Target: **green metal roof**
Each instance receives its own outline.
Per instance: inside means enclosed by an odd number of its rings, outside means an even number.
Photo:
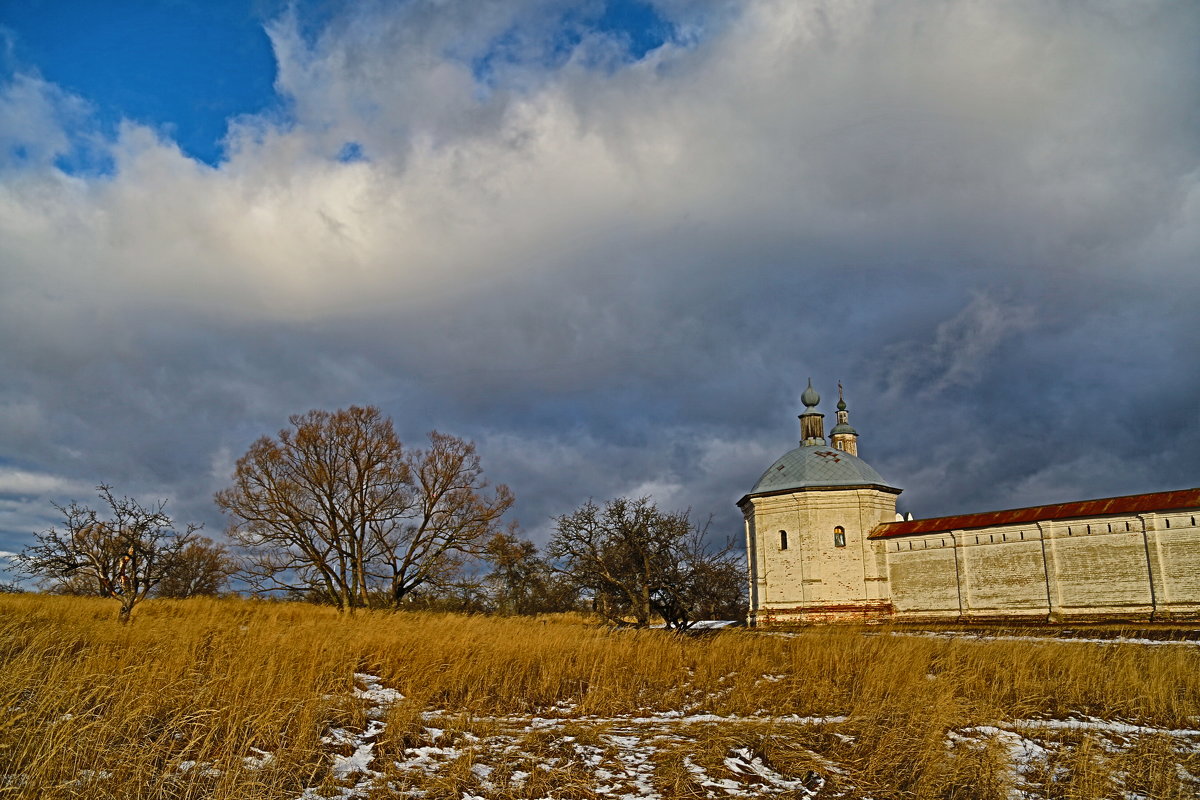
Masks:
[[[762,475],[749,494],[753,495],[817,487],[876,485],[886,488],[897,489],[884,480],[875,469],[859,458],[846,452],[824,445],[797,447],[781,457]]]

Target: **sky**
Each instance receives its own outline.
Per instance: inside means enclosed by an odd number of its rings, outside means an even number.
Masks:
[[[863,458],[903,491],[899,509],[923,517],[1200,486],[1200,5],[1170,2],[872,2],[868,0],[425,0],[362,2],[0,0],[0,554],[17,552],[58,519],[52,503],[94,500],[97,483],[146,500],[166,498],[175,516],[218,536],[226,524],[211,501],[251,442],[307,410],[377,404],[414,447],[434,428],[476,441],[488,479],[511,486],[523,535],[543,544],[560,516],[589,499],[649,495],[664,509],[688,509],[720,539],[743,536],[737,502],[776,458],[798,444],[799,397],[811,377],[830,426],[841,380]]]

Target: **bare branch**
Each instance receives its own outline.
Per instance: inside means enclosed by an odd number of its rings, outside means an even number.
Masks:
[[[216,494],[216,503],[233,519],[228,531],[244,552],[242,570],[251,583],[262,590],[305,591],[346,611],[383,602],[394,607],[416,588],[441,585],[459,570],[464,556],[478,552],[512,502],[511,492],[499,485],[489,498],[474,445],[453,436],[432,432],[429,450],[405,451],[390,421],[376,408],[353,407],[335,412],[313,411],[290,418],[292,427],[257,441],[237,464],[233,486]]]
[[[38,577],[60,589],[115,598],[121,601],[120,619],[127,622],[134,607],[176,568],[180,554],[194,541],[201,526],[190,524],[181,532],[176,529],[163,500],[152,506],[145,506],[130,497],[117,497],[106,484],[96,489],[107,510],[105,519],[94,509],[73,502],[66,506],[55,506],[64,517],[63,529],[52,528],[35,536],[35,543],[24,550],[16,561],[18,568],[27,575]]]
[[[730,546],[712,552],[706,545],[707,524],[700,529],[691,523],[688,512],[663,513],[645,497],[634,500],[619,497],[601,508],[590,500],[571,514],[556,518],[557,528],[548,548],[548,555],[559,562],[559,570],[570,577],[580,589],[592,596],[595,609],[617,625],[632,615],[638,627],[646,627],[656,614],[669,626],[683,631],[704,614],[734,615],[741,599],[740,565],[732,558]]]

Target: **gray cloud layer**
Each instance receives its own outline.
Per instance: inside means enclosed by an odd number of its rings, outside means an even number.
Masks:
[[[478,440],[489,476],[514,487],[521,521],[535,537],[585,498],[651,492],[664,504],[715,515],[720,534],[739,535],[733,503],[797,437],[798,394],[811,374],[831,415],[834,383],[843,379],[864,457],[905,491],[900,504],[920,516],[1197,485],[1200,465],[1197,293],[1200,286],[1200,73],[1194,59],[1200,16],[1189,4],[1132,4],[785,2],[723,8],[664,4],[678,37],[635,62],[612,39],[593,32],[556,62],[538,4],[439,3],[349,12],[310,38],[287,16],[269,27],[291,116],[231,120],[227,161],[214,169],[190,160],[161,135],[128,122],[103,148],[117,166],[110,176],[63,175],[52,160],[87,134],[87,104],[26,73],[0,90],[0,144],[39,143],[0,177],[0,551],[18,549],[49,516],[48,502],[98,482],[172,499],[177,513],[221,527],[209,500],[249,442],[307,408],[378,403],[414,443],[433,426]],[[366,160],[337,160],[348,142],[359,144]]]

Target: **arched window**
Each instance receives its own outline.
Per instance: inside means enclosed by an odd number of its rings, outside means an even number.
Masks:
[[[780,544],[780,550],[788,550],[788,536],[786,530],[779,530]]]
[[[841,525],[834,528],[834,543],[835,547],[842,547],[846,546],[846,541],[845,530]]]

